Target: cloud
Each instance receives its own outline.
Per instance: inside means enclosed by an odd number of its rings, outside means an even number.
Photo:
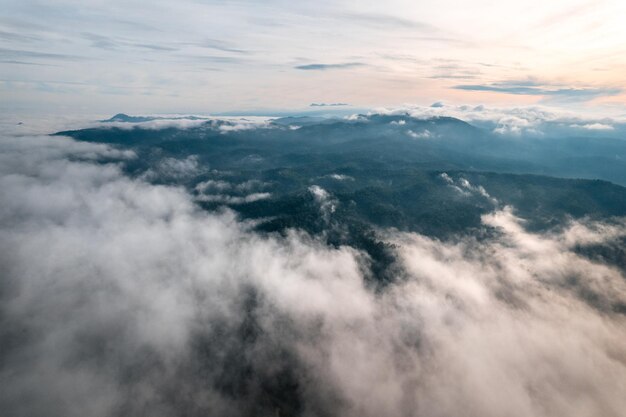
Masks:
[[[330,220],[330,216],[335,212],[337,207],[339,203],[336,199],[332,197],[330,193],[321,187],[317,185],[313,185],[308,188],[308,190],[312,195],[315,200],[320,206],[320,210],[324,218],[327,222]]]
[[[240,49],[233,46],[229,43],[220,40],[214,39],[204,39],[203,41],[196,43],[192,44],[192,45],[200,47],[209,49],[213,49],[224,52],[239,54],[250,54],[251,52],[246,50]]]
[[[31,62],[24,61],[10,60],[1,60],[0,62],[4,63],[5,64],[26,65],[41,66],[55,66],[57,65],[51,64],[47,64]]]
[[[223,191],[229,190],[234,186],[230,183],[222,180],[208,180],[197,184],[195,188],[198,192],[204,192],[208,190],[212,190]]]
[[[110,50],[126,48],[137,49],[145,49],[155,51],[171,52],[180,50],[178,48],[161,44],[150,43],[117,37],[112,37],[86,32],[81,35],[86,39],[91,41],[91,46],[97,48]]]
[[[466,64],[462,65],[458,63],[448,63],[441,65],[436,65],[433,69],[437,72],[429,78],[438,79],[473,79],[478,78],[481,72],[471,65]]]
[[[206,213],[193,204],[193,197],[179,188],[152,185],[123,175],[120,165],[129,155],[108,146],[80,143],[61,137],[25,137],[0,137],[0,335],[0,378],[7,382],[0,391],[0,408],[10,415],[87,416],[138,415],[249,415],[440,416],[523,417],[620,415],[626,406],[622,388],[626,380],[626,278],[619,270],[584,257],[575,248],[626,236],[625,225],[574,222],[562,230],[541,234],[528,232],[511,207],[483,216],[483,227],[491,232],[479,240],[467,237],[445,242],[416,234],[382,231],[398,255],[397,280],[376,292],[366,282],[367,256],[349,247],[331,247],[298,231],[288,231],[284,237],[258,234],[232,212]],[[309,190],[322,203],[333,197],[326,191],[314,186]]]
[[[114,120],[102,120],[96,123],[92,122],[89,126],[91,127],[124,129],[129,130],[138,129],[157,130],[170,128],[183,129],[190,129],[204,127],[210,129],[214,129],[223,133],[235,131],[250,130],[261,128],[271,128],[276,127],[270,123],[273,118],[267,117],[250,116],[246,117],[234,117],[222,116],[218,117],[198,115],[189,115],[185,116],[175,115],[155,115],[133,116],[122,115],[126,118],[130,118],[130,121],[124,119]]]
[[[327,64],[313,64],[299,65],[294,67],[295,69],[302,70],[311,70],[316,71],[314,70],[322,71],[336,69],[346,69],[360,67],[365,66],[365,63],[355,62],[347,62],[349,63]]]
[[[228,204],[236,205],[239,204],[249,203],[261,200],[269,199],[271,196],[271,194],[266,192],[260,193],[253,193],[248,195],[242,196],[236,196],[221,194],[202,194],[196,197],[196,201],[206,202]]]
[[[168,157],[162,159],[157,162],[154,167],[149,168],[142,176],[145,180],[157,181],[158,180],[180,180],[193,177],[207,170],[209,168],[201,166],[197,155],[191,155],[183,159]]]
[[[171,47],[162,45],[155,44],[139,43],[134,43],[130,45],[137,48],[152,50],[155,51],[165,51],[169,52],[172,51],[176,51],[179,49]]]
[[[354,177],[342,174],[329,174],[331,175],[327,175],[327,177],[338,181],[353,181],[355,180]]]
[[[79,56],[74,55],[53,53],[24,50],[0,48],[0,59],[7,60],[36,59],[50,60],[65,61],[78,61],[86,59],[86,58]]]
[[[84,82],[90,89],[62,95],[28,88],[5,91],[14,101],[6,107],[27,106],[50,110],[59,100],[74,111],[95,107],[94,112],[115,111],[119,101],[100,90],[102,82],[124,87],[130,108],[158,111],[239,111],[293,107],[316,98],[309,90],[299,88],[298,73],[290,73],[294,66],[327,71],[328,77],[313,81],[313,90],[336,91],[341,99],[351,103],[400,103],[410,100],[429,101],[438,97],[453,100],[460,92],[447,90],[455,83],[495,88],[503,76],[520,77],[534,66],[537,54],[547,58],[536,76],[580,80],[580,85],[536,87],[506,99],[522,101],[522,93],[537,95],[539,88],[551,92],[546,97],[562,102],[579,101],[612,93],[612,87],[621,88],[619,74],[608,70],[601,75],[606,84],[594,89],[595,68],[621,68],[620,35],[619,8],[614,0],[581,8],[595,11],[573,15],[577,18],[563,26],[552,26],[553,20],[574,12],[559,4],[546,9],[532,7],[522,10],[513,3],[504,4],[485,14],[466,4],[460,11],[468,18],[461,23],[444,5],[434,2],[407,5],[405,1],[365,4],[343,1],[294,4],[285,1],[257,2],[244,1],[226,2],[185,0],[174,10],[169,2],[153,2],[149,8],[139,2],[112,1],[81,4],[73,0],[62,0],[51,5],[32,1],[4,6],[0,36],[6,49],[40,56],[0,58],[7,66],[5,77],[30,82],[45,79],[63,79]],[[362,63],[359,79],[344,79],[340,70],[342,63]],[[501,24],[515,14],[525,16],[515,36],[507,37],[508,26]],[[25,63],[61,63],[62,69],[26,67]],[[595,36],[583,36],[594,29],[597,21],[607,22]],[[571,69],[561,58],[567,56],[580,64]],[[441,65],[440,55],[460,66]],[[483,37],[475,37],[478,29],[490,31]],[[564,55],[551,54],[552,46]],[[540,24],[547,18],[550,28]],[[334,46],[330,55],[327,46]],[[606,51],[594,56],[596,50]]]
[[[195,191],[198,193],[195,198],[196,201],[213,203],[228,204],[234,205],[254,202],[271,198],[271,193],[260,191],[269,187],[271,184],[257,180],[250,180],[237,184],[221,180],[210,179],[199,183],[195,187]]]
[[[42,39],[38,36],[30,35],[25,35],[21,33],[16,32],[4,31],[0,30],[0,39],[7,41],[14,42],[22,42],[27,43],[39,41]]]
[[[434,75],[429,78],[436,79],[475,79],[479,77],[476,75],[450,74],[437,74],[439,75]]]
[[[262,128],[271,128],[275,126],[272,126],[267,118],[263,120],[257,119],[242,119],[236,120],[225,120],[221,123],[218,124],[218,129],[223,133],[235,131],[252,130]]]
[[[138,129],[157,130],[170,128],[183,129],[191,129],[200,127],[206,124],[209,119],[205,118],[164,118],[162,119],[150,120],[142,122],[131,122],[133,123],[119,121],[98,123],[93,125],[102,128],[114,128],[128,130]]]
[[[424,130],[420,132],[416,132],[412,130],[409,130],[405,133],[412,138],[417,139],[424,139],[431,138],[432,134],[428,129],[424,129]]]
[[[440,174],[440,178],[451,187],[456,190],[460,194],[466,196],[475,195],[479,195],[484,198],[488,200],[494,207],[498,207],[499,203],[497,199],[493,197],[487,192],[483,186],[475,186],[470,183],[466,178],[460,177],[455,181],[451,176],[444,172]]]
[[[221,180],[214,180],[210,179],[199,183],[195,186],[195,190],[201,193],[208,191],[218,191],[222,192],[226,191],[243,192],[248,192],[254,190],[263,189],[269,187],[269,183],[264,182],[257,180],[248,180],[238,184],[236,184]]]
[[[600,97],[617,95],[622,92],[622,88],[612,88],[566,87],[553,86],[548,84],[542,84],[531,80],[529,81],[511,81],[489,84],[461,85],[457,85],[452,88],[459,90],[495,92],[500,93],[516,95],[546,96],[553,99],[571,101],[586,101]]]
[[[208,55],[197,53],[199,54],[186,54],[184,55],[180,54],[175,56],[182,59],[180,60],[196,65],[199,63],[222,64],[251,64],[248,60],[241,58],[232,56],[214,55]]]
[[[399,115],[407,115],[419,119],[444,116],[455,117],[496,133],[504,135],[527,135],[542,136],[548,134],[561,137],[571,135],[579,135],[581,129],[585,129],[589,134],[597,132],[606,135],[611,134],[615,137],[620,137],[624,131],[626,119],[618,117],[601,117],[591,114],[572,113],[540,105],[521,107],[489,107],[482,105],[475,106],[461,105],[447,105],[438,101],[437,106],[408,106],[388,109],[384,108],[374,110],[372,113]]]
[[[429,24],[405,18],[389,15],[377,13],[344,13],[336,15],[344,22],[356,23],[372,27],[383,29],[416,29],[429,32],[438,31],[435,27]]]
[[[575,124],[571,125],[572,127],[584,129],[589,130],[614,130],[614,128],[612,125],[600,123],[591,123],[587,124],[581,124],[583,125]]]
[[[349,104],[345,103],[312,103],[308,106],[313,107],[334,107],[345,106],[349,106]]]

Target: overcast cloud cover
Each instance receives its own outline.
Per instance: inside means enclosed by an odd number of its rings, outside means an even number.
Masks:
[[[4,135],[0,140],[0,300],[0,381],[0,408],[10,416],[213,415],[274,415],[277,407],[293,407],[303,415],[390,416],[621,416],[626,406],[626,315],[626,279],[621,271],[577,255],[576,247],[626,237],[626,225],[576,222],[559,231],[539,235],[527,232],[512,207],[503,208],[483,217],[483,225],[496,233],[482,242],[467,238],[445,243],[415,234],[386,231],[387,240],[395,243],[398,259],[396,282],[376,291],[367,285],[368,258],[350,247],[329,248],[316,239],[293,230],[286,238],[261,236],[229,211],[210,214],[194,206],[193,197],[182,189],[154,185],[124,176],[118,165],[136,156],[102,145],[78,143],[71,139]],[[310,190],[319,200],[323,216],[332,216],[332,196],[319,187]]]

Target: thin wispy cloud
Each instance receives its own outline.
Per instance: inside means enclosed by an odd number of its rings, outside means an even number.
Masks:
[[[250,51],[237,48],[226,42],[214,39],[206,39],[199,42],[188,44],[190,45],[208,49],[212,49],[224,52],[232,53],[237,54],[249,54],[252,52]]]
[[[348,12],[335,15],[340,20],[381,29],[416,29],[422,31],[437,32],[440,30],[427,23],[406,18],[384,14],[364,13],[359,12],[351,13]]]
[[[364,63],[356,62],[351,62],[349,63],[325,64],[321,64],[317,63],[315,64],[308,64],[295,66],[294,68],[300,70],[321,71],[337,69],[347,69],[351,68],[362,67],[366,65]]]
[[[42,38],[32,35],[27,35],[16,32],[0,31],[0,40],[11,42],[28,43],[36,41],[40,41]]]
[[[8,64],[23,65],[44,66],[60,66],[58,65],[52,64],[48,64],[32,62],[13,60],[0,60],[1,63]]]
[[[541,96],[554,99],[569,101],[585,101],[600,97],[613,96],[621,93],[624,89],[613,87],[606,87],[602,88],[590,87],[562,86],[556,86],[531,80],[524,81],[508,81],[489,84],[479,84],[457,85],[453,89],[469,91],[492,92],[514,95]]]
[[[313,107],[334,107],[345,106],[349,106],[349,104],[345,103],[312,103],[308,106]]]
[[[97,48],[109,50],[124,49],[144,49],[154,51],[170,52],[179,50],[179,48],[163,44],[153,44],[121,38],[116,38],[90,33],[83,33],[83,37],[91,42],[91,46]]]
[[[49,60],[72,61],[77,61],[86,59],[87,58],[75,55],[32,51],[30,50],[21,50],[0,48],[0,59],[20,59],[25,58],[36,59]]]

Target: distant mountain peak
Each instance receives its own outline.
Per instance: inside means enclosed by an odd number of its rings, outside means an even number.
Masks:
[[[103,122],[116,122],[135,123],[139,123],[153,120],[156,118],[152,117],[132,116],[122,113],[118,113],[109,119],[100,121]]]
[[[108,119],[100,121],[106,123],[112,122],[133,123],[139,123],[152,121],[159,120],[184,120],[182,119],[191,120],[209,120],[205,117],[195,116],[184,116],[170,117],[148,116],[131,116],[123,113],[119,113]]]

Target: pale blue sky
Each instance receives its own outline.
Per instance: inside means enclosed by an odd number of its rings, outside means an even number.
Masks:
[[[296,2],[279,0],[257,1],[221,1],[53,0],[0,0],[0,105],[2,110],[62,112],[211,112],[241,110],[306,108],[310,103],[348,103],[356,107],[391,106],[407,103],[427,104],[439,100],[452,103],[506,105],[549,104],[557,107],[602,109],[624,114],[626,79],[626,31],[623,24],[626,2],[617,0],[584,1],[458,1],[444,0],[332,1]]]

